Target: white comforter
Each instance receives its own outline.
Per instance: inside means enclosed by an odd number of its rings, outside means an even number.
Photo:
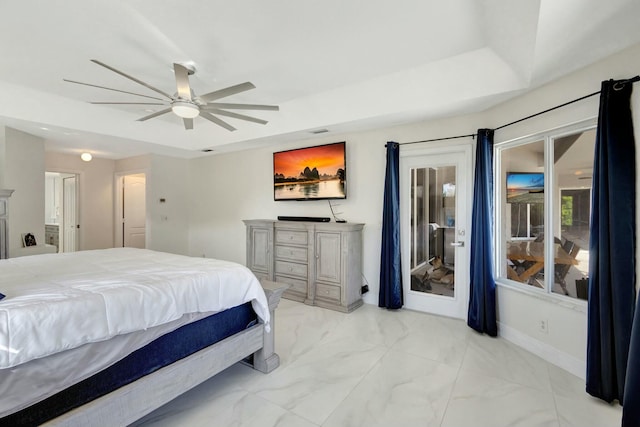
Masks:
[[[201,258],[196,258],[131,248],[118,248],[71,253],[30,256],[0,261],[0,292],[7,296],[0,301],[0,369],[8,368],[32,360],[92,342],[107,340],[115,336],[159,325],[178,319],[187,313],[216,312],[251,301],[255,312],[268,328],[269,324],[269,312],[266,297],[256,277],[244,266],[230,262]]]

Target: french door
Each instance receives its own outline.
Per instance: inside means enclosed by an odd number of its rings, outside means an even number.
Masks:
[[[472,190],[472,143],[459,144],[401,151],[400,168],[403,283],[405,307],[411,309],[452,317],[466,319],[469,293],[469,258],[470,214]]]

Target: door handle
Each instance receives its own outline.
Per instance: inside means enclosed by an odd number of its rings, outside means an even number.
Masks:
[[[458,241],[454,242],[451,242],[450,245],[454,247],[464,247],[464,241]]]

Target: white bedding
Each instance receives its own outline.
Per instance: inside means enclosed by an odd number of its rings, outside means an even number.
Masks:
[[[104,341],[118,335],[145,329],[173,321],[189,313],[216,312],[250,301],[258,317],[269,327],[269,312],[266,297],[256,277],[244,266],[230,262],[201,258],[196,258],[131,248],[117,248],[60,254],[37,255],[0,261],[0,292],[7,296],[0,303],[0,369],[4,369],[92,342]]]

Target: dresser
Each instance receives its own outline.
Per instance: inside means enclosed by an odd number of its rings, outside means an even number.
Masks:
[[[12,194],[14,190],[0,189],[0,259],[5,259],[9,257],[8,250],[8,205],[9,199]]]
[[[244,220],[247,231],[247,265],[259,279],[290,285],[283,295],[284,298],[345,312],[349,312],[362,305],[361,289],[362,285],[362,230],[365,224],[351,223],[329,223],[262,220]]]

